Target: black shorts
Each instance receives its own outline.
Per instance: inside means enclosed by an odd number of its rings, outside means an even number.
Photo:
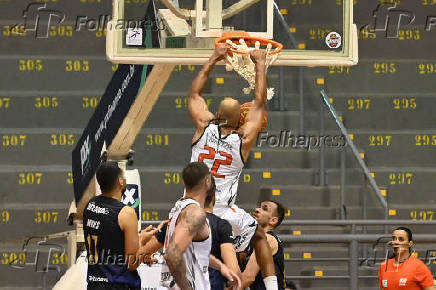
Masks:
[[[211,286],[211,290],[222,290],[224,289],[224,285],[225,279],[221,274],[220,272],[214,269],[210,268],[209,269],[209,278]]]
[[[111,283],[103,282],[89,282],[87,288],[89,290],[104,290],[108,289],[119,290],[128,290],[130,289],[128,284]]]

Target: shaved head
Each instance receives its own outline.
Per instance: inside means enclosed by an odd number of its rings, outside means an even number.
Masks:
[[[228,97],[225,98],[225,99],[221,101],[217,114],[217,117],[221,119],[225,119],[227,121],[227,125],[234,127],[238,127],[240,115],[240,105],[238,100]]]

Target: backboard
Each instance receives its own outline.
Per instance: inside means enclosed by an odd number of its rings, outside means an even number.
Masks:
[[[209,58],[214,47],[214,40],[221,35],[223,31],[236,30],[243,30],[254,36],[272,39],[282,43],[284,48],[274,65],[313,66],[346,65],[347,66],[357,64],[358,58],[357,30],[353,22],[353,0],[230,0],[113,0],[113,14],[112,21],[108,23],[106,50],[108,59],[114,63],[147,64],[202,64]],[[152,31],[158,31],[159,39],[151,40]]]

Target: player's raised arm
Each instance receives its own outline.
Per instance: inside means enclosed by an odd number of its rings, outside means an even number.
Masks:
[[[186,274],[186,266],[183,258],[183,254],[192,242],[194,238],[199,239],[206,238],[209,233],[207,229],[205,232],[206,222],[206,214],[199,206],[193,205],[188,205],[181,213],[173,234],[171,238],[164,257],[175,282],[183,290],[192,288],[187,279]]]
[[[210,72],[217,62],[224,59],[227,52],[227,44],[220,44],[215,50],[212,55],[203,67],[194,80],[191,87],[190,94],[188,100],[188,109],[194,125],[198,131],[202,131],[207,125],[215,116],[210,112],[206,103],[202,95],[203,90],[208,80]]]
[[[267,98],[267,90],[266,67],[266,50],[256,50],[256,49],[250,52],[250,56],[255,65],[255,72],[256,74],[254,96],[255,94],[253,105],[247,114],[245,123],[241,128],[243,136],[242,153],[244,160],[247,160],[251,149],[257,137],[260,128],[262,124],[264,111]]]

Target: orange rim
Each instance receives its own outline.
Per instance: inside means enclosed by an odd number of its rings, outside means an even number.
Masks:
[[[258,37],[254,37],[250,36],[247,32],[243,31],[231,31],[229,32],[223,32],[223,36],[215,40],[215,46],[221,43],[226,43],[227,40],[231,40],[233,42],[239,42],[240,39],[244,39],[248,47],[249,46],[254,46],[257,41],[259,41],[261,45],[265,45],[270,44],[277,49],[271,51],[267,54],[271,55],[276,54],[282,51],[283,47],[281,43],[275,41]],[[243,51],[237,50],[233,48],[229,48],[229,53],[249,54],[249,51]]]

